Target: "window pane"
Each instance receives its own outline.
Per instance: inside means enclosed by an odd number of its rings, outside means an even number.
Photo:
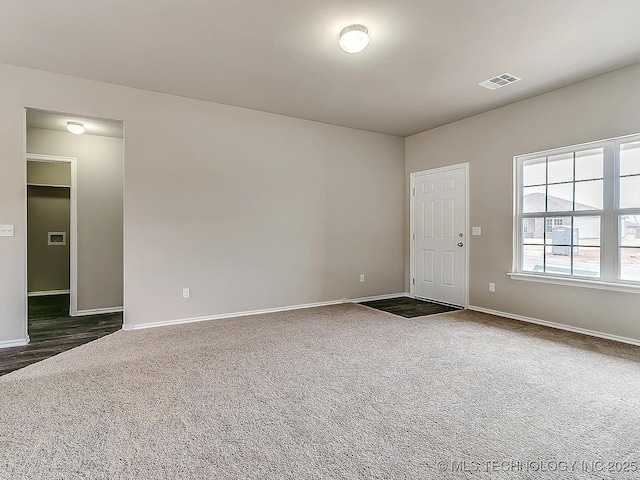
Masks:
[[[543,232],[544,218],[527,218],[522,220],[522,237],[524,242],[527,243],[542,244],[544,239]]]
[[[620,217],[620,243],[621,246],[636,246],[640,247],[640,215],[625,215]]]
[[[575,157],[575,178],[577,181],[582,180],[599,179],[603,178],[603,172],[604,152],[602,148],[576,152]]]
[[[558,155],[548,157],[548,183],[552,183],[569,182],[573,181],[573,153],[566,154]]]
[[[634,248],[620,248],[620,259],[621,267],[620,278],[624,280],[640,281],[640,249]]]
[[[596,180],[592,181],[579,182],[575,184],[575,211],[586,210],[603,210],[603,180]]]
[[[546,158],[543,158],[528,160],[523,163],[523,186],[540,185],[546,183]]]
[[[549,217],[545,219],[545,229],[546,245],[572,245],[571,228],[571,217]]]
[[[629,175],[640,174],[640,142],[633,142],[621,145],[620,150],[620,175],[624,176]]]
[[[573,183],[564,183],[566,184],[552,185],[548,185],[548,190],[547,211],[551,212],[562,211],[569,211],[573,210]]]
[[[545,186],[541,187],[527,187],[523,188],[523,213],[545,212],[545,201],[546,197],[545,190]]]
[[[542,273],[544,271],[543,258],[544,250],[544,246],[527,245],[523,245],[522,250],[522,270],[532,272],[538,272]]]
[[[620,178],[620,208],[635,208],[640,207],[640,176],[632,176],[630,177],[626,177]]]
[[[573,275],[591,277],[600,277],[600,248],[588,247],[579,247],[574,249],[573,260]]]
[[[545,249],[546,260],[545,271],[547,273],[559,275],[571,275],[571,247],[555,247],[547,246]],[[559,251],[565,252],[567,253],[558,253]],[[556,253],[552,252],[555,248]]]
[[[601,241],[600,237],[601,231],[601,218],[598,216],[580,216],[578,217],[574,217],[573,222],[574,229],[573,236],[573,245],[584,246],[601,246]]]

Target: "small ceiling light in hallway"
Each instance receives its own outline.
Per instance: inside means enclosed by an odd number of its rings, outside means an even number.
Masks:
[[[370,38],[369,37],[367,28],[365,26],[358,24],[354,24],[344,28],[340,33],[339,45],[345,52],[353,54],[354,53],[358,53],[364,50],[369,43]]]
[[[85,128],[83,124],[79,122],[73,122],[69,121],[68,123],[67,121],[67,129],[70,133],[77,134],[82,134],[85,132]]]

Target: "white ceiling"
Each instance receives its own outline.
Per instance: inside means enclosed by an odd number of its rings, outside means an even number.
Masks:
[[[640,0],[198,0],[31,0],[6,2],[0,21],[0,62],[8,63],[113,83],[282,114],[361,129],[406,136],[640,61]],[[372,42],[362,54],[344,54],[338,47],[338,34],[344,26],[360,22],[368,27]],[[505,71],[523,78],[521,82],[492,92],[476,84]]]
[[[81,122],[85,128],[85,134],[121,138],[123,137],[123,122],[111,120],[86,117],[81,117],[32,109],[27,109],[26,118],[26,125],[30,128],[36,128],[66,132],[67,121]]]

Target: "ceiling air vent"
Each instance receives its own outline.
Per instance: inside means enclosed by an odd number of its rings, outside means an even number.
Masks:
[[[521,80],[520,78],[508,73],[504,73],[488,80],[479,83],[479,85],[488,89],[493,90],[506,86]]]

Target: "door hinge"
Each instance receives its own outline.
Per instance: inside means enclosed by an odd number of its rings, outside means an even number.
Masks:
[[[413,285],[415,285],[415,278],[413,278],[412,281]]]
[[[413,196],[415,196],[416,192],[416,190],[414,187],[412,191]]]
[[[415,233],[413,233],[412,237],[415,242],[416,237]]]

